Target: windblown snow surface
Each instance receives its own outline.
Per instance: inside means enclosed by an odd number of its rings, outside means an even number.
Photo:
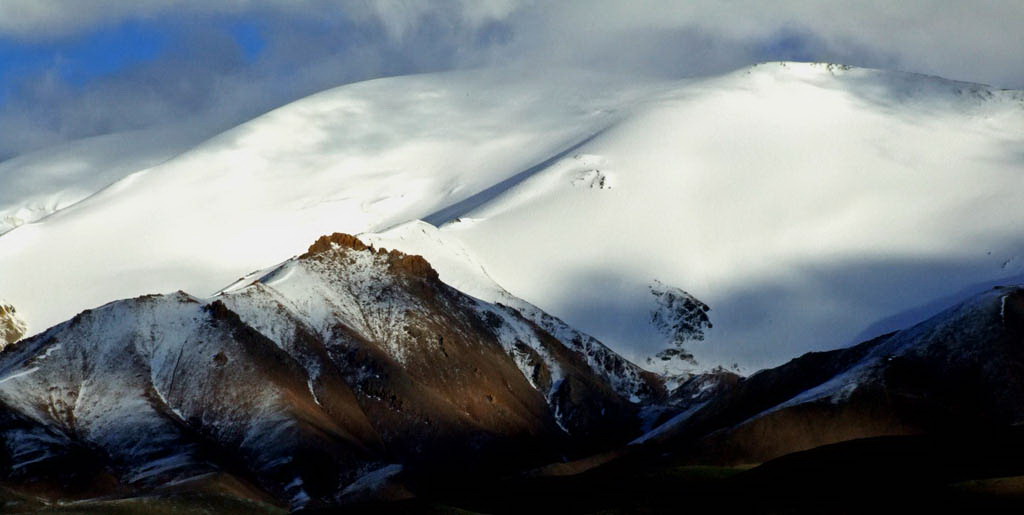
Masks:
[[[189,146],[201,142],[202,130],[173,126],[167,128],[118,133],[95,137],[23,155],[0,163],[0,235],[16,227],[42,219],[78,202],[126,176],[167,160],[182,152]]]
[[[319,235],[338,231],[363,234],[367,241],[428,257],[446,282],[484,300],[501,302],[509,293],[594,336],[639,363],[681,338],[701,369],[735,364],[745,371],[778,364],[804,351],[834,348],[919,321],[951,302],[995,283],[1019,282],[1024,274],[1024,213],[1019,202],[1024,180],[1024,93],[924,76],[823,64],[767,63],[717,77],[668,82],[613,78],[586,73],[494,69],[381,79],[332,89],[283,107],[215,137],[162,164],[142,170],[53,215],[0,236],[0,289],[36,333],[85,309],[113,299],[182,288],[196,295],[209,295],[245,274],[288,259]],[[687,307],[708,305],[707,322]]]

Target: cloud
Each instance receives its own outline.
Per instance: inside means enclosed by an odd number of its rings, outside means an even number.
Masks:
[[[128,65],[79,85],[67,83],[67,57],[58,51],[52,61],[1,80],[6,100],[0,106],[0,158],[68,139],[189,119],[210,127],[227,126],[294,99],[331,86],[374,77],[498,64],[533,69],[555,66],[585,67],[626,74],[678,77],[714,73],[765,60],[820,60],[917,72],[1024,89],[1024,5],[1017,0],[934,1],[702,0],[683,2],[672,0],[562,0],[555,2],[529,0],[149,0],[0,0],[0,44],[31,46],[48,45],[61,48],[128,22],[169,31],[169,44],[150,59]]]
[[[490,21],[495,10],[461,9],[460,2],[451,2],[443,9],[403,8],[400,2],[345,3],[307,0],[302,10],[294,2],[234,2],[207,9],[204,3],[177,2],[179,10],[167,10],[164,2],[106,2],[116,8],[102,13],[96,9],[105,2],[70,2],[63,6],[74,15],[61,14],[54,0],[35,0],[22,4],[31,15],[15,24],[0,12],[0,32],[24,47],[56,48],[52,55],[39,60],[34,69],[19,69],[5,77],[0,62],[0,129],[0,159],[67,140],[185,120],[213,130],[233,125],[295,99],[340,84],[377,77],[457,68],[473,61],[471,50],[497,44],[503,31]],[[67,79],[89,64],[71,62],[69,56],[98,53],[90,39],[103,33],[136,34],[139,26],[163,32],[165,43],[154,59],[116,67],[116,73],[93,77],[83,85]],[[122,58],[125,48],[139,43],[134,37],[106,43],[105,50]],[[18,8],[19,0],[2,0],[0,6],[9,13]],[[49,4],[53,8],[34,11],[36,5]],[[68,50],[90,45],[89,52]],[[131,24],[137,29],[123,31],[122,24]]]
[[[852,2],[837,0],[699,0],[684,2],[673,0],[562,0],[554,3],[535,0],[317,0],[120,0],[5,0],[0,3],[0,37],[34,40],[61,37],[129,19],[153,19],[169,15],[198,17],[263,13],[269,17],[326,21],[345,20],[379,29],[389,41],[401,45],[425,23],[446,24],[451,33],[434,35],[458,40],[465,31],[473,32],[497,23],[508,27],[514,36],[508,51],[497,55],[505,59],[533,58],[549,61],[553,58],[596,60],[604,54],[614,61],[617,47],[629,54],[635,44],[629,37],[640,37],[642,46],[645,35],[681,32],[696,34],[740,49],[783,33],[804,33],[819,44],[814,50],[823,55],[845,55],[844,48],[855,47],[873,56],[884,56],[911,70],[990,82],[1013,87],[1024,87],[1024,8],[1019,0],[919,0],[915,1],[867,0]],[[490,48],[465,47],[461,53],[494,56]]]
[[[657,57],[670,64],[673,58],[687,58],[687,51],[709,52],[711,58],[701,62],[711,68],[717,67],[713,57],[725,56],[727,61],[744,52],[750,59],[786,58],[766,51],[769,42],[781,36],[798,34],[810,44],[803,53],[825,61],[834,58],[856,61],[848,64],[875,66],[893,66],[909,71],[940,75],[963,80],[987,82],[1003,87],[1024,88],[1024,6],[1019,0],[983,0],[968,2],[953,0],[908,1],[862,0],[856,2],[816,0],[782,0],[767,2],[756,0],[701,1],[641,0],[626,3],[612,0],[554,2],[522,16],[529,22],[515,25],[519,53],[554,54],[566,61],[584,56],[589,59],[635,54],[659,34],[690,34],[689,41],[705,41],[701,46],[660,48],[660,54],[646,53],[647,60]]]

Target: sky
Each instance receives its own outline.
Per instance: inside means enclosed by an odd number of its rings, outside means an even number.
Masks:
[[[1024,90],[1024,0],[840,0],[621,0],[0,0],[0,160],[63,142],[115,132],[177,124],[212,134],[303,96],[346,83],[386,76],[500,65],[528,70],[568,66],[623,74],[677,78],[719,73],[758,62],[780,60],[823,61],[915,72]]]

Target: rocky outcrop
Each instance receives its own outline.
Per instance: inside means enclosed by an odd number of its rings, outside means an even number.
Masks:
[[[14,306],[7,303],[0,299],[0,349],[7,345],[18,341],[27,332],[27,326],[19,317]]]
[[[317,254],[330,251],[339,248],[345,248],[355,250],[367,250],[369,247],[356,237],[352,235],[343,233],[335,233],[319,237],[308,249],[307,252],[300,256],[300,259],[305,259]]]
[[[667,337],[670,347],[658,353],[658,358],[664,361],[677,360],[696,364],[693,356],[685,347],[689,342],[704,341],[704,331],[713,327],[708,314],[710,307],[692,295],[678,288],[672,287],[655,280],[648,288],[655,300],[656,307],[651,312],[651,324]]]

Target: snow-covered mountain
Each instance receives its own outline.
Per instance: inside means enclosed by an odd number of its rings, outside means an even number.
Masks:
[[[10,345],[0,355],[0,485],[50,501],[105,495],[126,496],[190,483],[193,487],[227,476],[292,509],[342,502],[404,466],[447,472],[535,465],[619,445],[640,431],[645,406],[666,401],[662,382],[598,344],[549,333],[511,308],[470,297],[439,281],[433,268],[420,256],[372,248],[350,235],[337,234],[319,239],[306,253],[211,299],[201,300],[182,292],[117,301],[85,312],[37,336]]]
[[[924,319],[939,307],[995,282],[1017,282],[1024,271],[1022,221],[1017,194],[1024,185],[1024,94],[924,76],[821,64],[770,63],[711,78],[666,82],[551,71],[485,70],[383,79],[341,87],[290,104],[208,140],[159,165],[146,168],[53,215],[0,236],[0,288],[35,334],[81,310],[119,298],[180,289],[207,296],[253,271],[288,259],[319,235],[342,230],[422,255],[435,262],[441,278],[488,302],[501,302],[508,293],[603,341],[628,358],[641,361],[677,343],[703,368],[738,365],[743,371],[778,364],[804,351],[842,346]]]

